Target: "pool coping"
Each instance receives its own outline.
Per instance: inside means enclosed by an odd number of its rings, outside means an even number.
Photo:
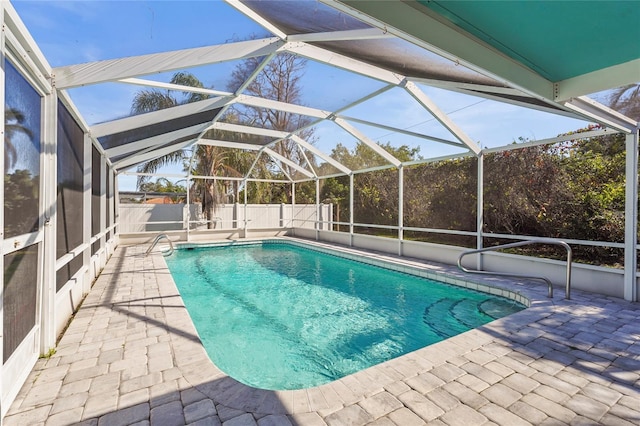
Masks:
[[[189,368],[184,371],[184,377],[202,393],[226,406],[239,410],[264,414],[308,413],[320,411],[321,415],[332,412],[361,399],[382,392],[385,386],[397,380],[406,379],[430,370],[452,358],[460,356],[491,341],[493,332],[501,331],[514,322],[520,324],[532,321],[532,316],[544,316],[544,308],[554,304],[554,300],[546,298],[546,287],[536,282],[523,281],[515,288],[511,288],[515,283],[504,278],[472,279],[464,276],[452,267],[363,250],[291,237],[271,237],[219,242],[179,243],[178,248],[201,247],[216,247],[228,245],[249,245],[264,242],[284,242],[331,253],[340,252],[347,258],[358,261],[391,268],[400,271],[438,280],[451,284],[509,298],[529,306],[525,310],[496,320],[477,328],[354,373],[325,384],[300,390],[264,390],[245,385],[220,370],[208,356],[202,344],[199,360],[193,359],[198,368]],[[173,314],[182,317],[168,320],[184,323],[184,315],[189,316],[185,309]],[[198,334],[191,322],[192,333]],[[325,403],[312,403],[311,401],[325,401]],[[558,292],[556,299],[563,296]],[[168,269],[163,258],[164,268]]]

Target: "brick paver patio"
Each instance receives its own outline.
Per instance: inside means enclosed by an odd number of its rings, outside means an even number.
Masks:
[[[495,278],[484,281],[517,291],[532,300],[530,309],[317,388],[295,391],[267,391],[250,388],[226,376],[208,359],[161,255],[144,256],[144,246],[118,247],[64,334],[53,357],[40,359],[4,419],[4,426],[35,424],[50,425],[84,424],[89,425],[263,425],[484,425],[640,425],[640,304],[573,290],[571,302],[562,300],[563,292],[558,289],[552,302],[545,297],[546,287],[538,283],[519,283]],[[459,275],[453,268],[432,264],[431,268]]]

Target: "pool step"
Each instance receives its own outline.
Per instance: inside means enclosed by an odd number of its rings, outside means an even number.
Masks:
[[[426,307],[423,316],[423,322],[434,333],[443,338],[447,338],[475,327],[479,325],[477,319],[478,311],[477,302],[466,299],[461,299],[443,298]]]

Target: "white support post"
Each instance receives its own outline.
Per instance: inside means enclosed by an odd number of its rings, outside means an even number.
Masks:
[[[295,193],[296,189],[296,185],[295,182],[291,182],[292,193],[291,200],[291,215],[292,213],[291,220],[291,227],[294,228],[295,211],[296,197]]]
[[[398,255],[401,256],[403,255],[403,237],[404,239],[403,230],[403,213],[404,191],[403,187],[404,183],[404,168],[402,164],[398,168],[398,186],[399,192],[398,203],[398,242],[399,240],[398,249]]]
[[[106,173],[107,164],[105,155],[101,155],[100,162],[100,233],[103,233],[106,229],[107,225],[106,220],[106,208],[107,204],[106,191],[107,184]],[[99,262],[98,269],[102,269],[106,263],[106,233],[99,240]]]
[[[341,118],[337,117],[333,117],[333,121],[340,127],[349,133],[361,142],[365,144],[388,162],[392,164],[398,168],[402,162],[396,158],[375,142],[357,129],[351,125],[345,120]]]
[[[0,334],[0,359],[4,360],[3,348],[4,346],[4,329],[3,323],[4,311],[4,286],[0,286],[0,330],[3,330]],[[8,410],[8,401],[4,399],[5,392],[5,388],[12,386],[4,381],[0,375],[0,424],[1,426],[3,414]],[[4,66],[0,66],[0,104],[5,106],[5,75]],[[5,61],[6,41],[6,30],[0,31],[0,60]],[[0,210],[0,243],[0,247],[4,247],[4,207]],[[0,2],[0,22],[5,29],[5,2]],[[4,282],[4,255],[0,255],[0,282]],[[0,187],[0,204],[4,206],[4,182]],[[5,170],[4,155],[0,155],[0,170]],[[4,119],[0,124],[0,131],[2,135],[6,135]],[[0,363],[0,372],[2,367]]]
[[[114,237],[119,234],[119,210],[120,204],[119,193],[118,174],[114,172],[113,187],[113,194],[114,198],[113,200],[115,204],[114,211],[114,216],[112,221],[115,225],[113,230],[112,237]],[[116,241],[116,244],[119,244],[119,237]]]
[[[186,206],[186,213],[185,211],[186,219],[186,241],[189,242],[190,240],[190,218],[191,220],[190,213],[190,175],[188,175],[186,182],[186,198],[185,202]]]
[[[108,195],[105,200],[106,203],[105,208],[106,209],[105,214],[106,219],[105,231],[109,229],[113,222],[113,210],[112,206],[113,190],[113,186],[112,171],[110,167],[110,164],[107,157],[105,166],[106,180],[105,187]],[[108,232],[105,236],[105,255],[106,253],[105,264],[107,260],[108,261],[110,253],[110,242],[112,237],[112,233]]]
[[[42,245],[43,263],[42,283],[40,289],[41,310],[39,319],[41,327],[39,354],[46,353],[49,349],[55,347],[56,337],[55,305],[56,295],[56,220],[57,196],[56,192],[57,176],[57,96],[55,90],[52,93],[44,97],[44,130],[43,139],[44,163],[42,168],[44,176],[41,180],[41,196],[43,200],[42,204],[45,218],[43,225],[44,240]]]
[[[350,185],[349,188],[349,222],[350,242],[350,246],[353,246],[354,226],[354,175],[352,172],[349,176]]]
[[[88,133],[85,133],[84,140],[83,197],[83,242],[87,247],[83,253],[83,263],[87,268],[84,275],[83,290],[83,294],[87,294],[90,290],[93,279],[93,269],[91,266],[91,246],[90,242],[92,235],[91,211],[92,183],[91,169],[92,165],[92,141]]]
[[[248,187],[249,181],[247,178],[245,181],[244,202],[244,214],[243,218],[244,224],[243,226],[244,230],[243,235],[244,233],[244,238],[247,238],[247,231],[248,227],[247,216],[247,201],[248,197],[247,192],[248,194]]]
[[[411,82],[405,81],[404,86],[405,90],[439,122],[461,142],[469,149],[476,154],[479,154],[480,148],[457,124],[452,121],[450,117],[441,110],[418,86]]]
[[[476,249],[483,249],[483,227],[484,221],[483,217],[484,207],[484,153],[482,150],[477,157],[477,223],[476,227],[477,231]],[[482,253],[478,253],[476,269],[479,270],[483,270],[483,260]]]
[[[320,191],[319,178],[315,178],[315,191],[316,213],[316,221],[315,225],[316,231],[316,241],[320,240],[319,239],[319,233],[320,229],[324,229],[324,224],[321,224],[320,221],[321,217],[320,212]]]
[[[634,132],[626,136],[626,176],[625,199],[625,229],[624,270],[624,297],[626,301],[638,302],[638,288],[636,276],[637,262],[637,230],[638,208],[637,198],[638,196],[638,154],[640,129],[636,129]]]

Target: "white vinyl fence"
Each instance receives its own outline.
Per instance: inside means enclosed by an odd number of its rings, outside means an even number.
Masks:
[[[297,227],[310,229],[331,230],[331,223],[333,211],[333,204],[310,205],[304,204],[274,204],[260,205],[229,204],[218,206],[215,211],[213,223],[214,229],[245,229],[245,218],[247,229],[264,229]],[[119,233],[155,232],[187,229],[187,215],[189,219],[190,229],[206,229],[207,225],[201,210],[201,205],[189,205],[190,215],[187,214],[187,204],[120,204],[119,209]],[[316,219],[320,222],[316,227]]]

